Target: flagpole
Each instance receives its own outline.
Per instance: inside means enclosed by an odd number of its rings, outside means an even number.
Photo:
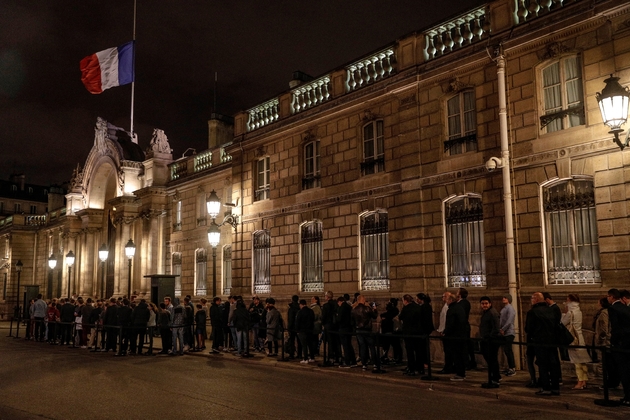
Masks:
[[[134,107],[135,85],[135,51],[136,47],[135,43],[136,39],[136,18],[137,0],[134,0],[133,26],[133,48],[132,67],[132,71],[133,77],[131,85],[131,107],[130,126],[131,138],[134,143],[137,143],[137,138],[134,133]]]

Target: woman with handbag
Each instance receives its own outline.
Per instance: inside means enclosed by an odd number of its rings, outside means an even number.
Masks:
[[[578,294],[569,294],[565,303],[566,311],[562,316],[561,321],[573,335],[574,339],[572,346],[585,346],[585,341],[582,332],[582,313],[579,306],[580,300]],[[588,369],[586,363],[592,362],[590,356],[585,348],[571,348],[568,350],[570,361],[575,364],[578,383],[571,389],[578,390],[586,389],[588,378]]]

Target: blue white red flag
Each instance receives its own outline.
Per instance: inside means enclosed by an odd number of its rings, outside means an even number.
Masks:
[[[134,70],[134,40],[121,46],[107,49],[83,58],[80,63],[80,67],[82,74],[81,79],[87,90],[93,94],[101,94],[104,90],[114,87],[125,85],[133,82],[135,77]]]

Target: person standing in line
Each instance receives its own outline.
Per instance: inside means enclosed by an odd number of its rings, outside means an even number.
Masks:
[[[45,325],[44,321],[46,317],[47,313],[48,306],[46,302],[42,299],[42,294],[38,294],[36,299],[32,306],[33,308],[34,329],[34,333],[35,341],[44,341],[45,335]]]
[[[266,302],[266,307],[267,311],[266,316],[267,334],[266,341],[267,339],[268,354],[267,352],[268,357],[278,357],[278,341],[282,339],[283,332],[282,325],[282,319],[280,313],[275,307],[275,298],[268,298]]]
[[[99,344],[97,343],[98,337],[98,333],[101,329],[101,317],[103,310],[103,303],[101,299],[97,299],[96,305],[92,310],[89,317],[88,321],[91,329],[88,344],[88,349],[98,349]]]
[[[504,294],[502,298],[503,307],[500,312],[500,328],[499,332],[505,342],[502,344],[502,348],[507,360],[508,368],[505,372],[505,376],[514,376],[516,372],[515,367],[516,368],[513,350],[513,345],[515,334],[514,324],[516,313],[514,308],[512,305],[512,296],[509,294]]]
[[[443,306],[440,313],[439,321],[439,325],[437,330],[440,336],[444,336],[444,331],[446,327],[446,318],[449,307],[448,302],[451,293],[447,291],[442,294]],[[449,351],[448,345],[446,341],[442,341],[443,346],[444,360],[444,366],[442,370],[437,372],[439,374],[450,374],[454,372],[452,355]]]
[[[536,292],[531,297],[532,307],[528,312],[526,318],[525,331],[533,344],[537,364],[539,368],[539,378],[538,383],[540,390],[535,395],[545,396],[560,395],[559,385],[560,369],[560,365],[557,347],[550,347],[557,341],[555,336],[557,329],[556,327],[559,322],[553,309],[546,303],[542,293]]]
[[[595,315],[593,321],[593,328],[594,332],[592,345],[598,347],[610,347],[610,340],[611,332],[609,318],[609,312],[610,304],[606,295],[599,299],[599,310]],[[614,389],[618,387],[620,383],[620,379],[613,359],[608,351],[606,360],[607,364],[607,385],[609,389]],[[598,358],[603,363],[603,356],[598,349],[594,354],[593,361],[596,362]],[[599,388],[604,390],[604,385]]]
[[[222,350],[224,345],[223,340],[223,330],[224,326],[223,317],[223,309],[221,305],[221,297],[214,297],[210,310],[210,319],[212,330],[212,347],[210,353],[218,353]]]
[[[465,307],[457,302],[457,296],[451,295],[448,298],[448,310],[446,318],[446,325],[444,331],[444,343],[452,357],[455,374],[450,380],[459,382],[466,379],[467,343],[470,339],[470,330],[465,311]]]
[[[103,321],[103,326],[106,333],[106,342],[105,346],[100,351],[107,352],[111,349],[114,353],[116,352],[118,331],[117,324],[117,313],[118,309],[117,302],[115,298],[110,298],[109,304],[106,308],[102,317]]]
[[[422,311],[421,306],[416,303],[411,295],[405,294],[403,297],[403,307],[398,317],[402,324],[402,332],[404,336],[405,347],[407,354],[407,368],[403,371],[403,375],[410,376],[414,376],[424,373],[421,359],[422,351],[422,340],[418,337],[421,333]]]
[[[311,342],[311,353],[313,357],[319,356],[319,344],[320,336],[322,332],[322,309],[321,309],[319,296],[313,296],[311,299],[311,303],[310,307],[314,314],[314,326],[312,335],[313,335]]]
[[[490,382],[481,384],[485,388],[498,388],[501,377],[499,371],[498,355],[499,345],[498,340],[500,336],[500,317],[498,312],[493,308],[492,303],[489,297],[483,296],[480,300],[480,305],[483,312],[480,321],[480,335],[482,339],[481,346],[482,354],[488,365]]]
[[[158,323],[160,330],[160,334],[162,345],[162,350],[157,354],[169,354],[172,348],[172,332],[171,328],[172,322],[171,313],[167,310],[167,306],[165,302],[161,302],[159,306],[158,317]]]
[[[585,342],[582,331],[582,313],[579,306],[580,300],[578,295],[572,293],[568,295],[566,303],[566,311],[562,316],[561,321],[564,325],[573,329],[578,340],[577,343],[571,343],[574,345],[584,346]],[[587,363],[591,362],[590,356],[585,348],[569,348],[568,353],[571,362],[574,363],[578,380],[577,384],[572,388],[575,390],[581,390],[586,389],[588,378],[588,370]]]
[[[421,311],[420,328],[420,334],[427,337],[426,339],[421,339],[420,358],[418,361],[419,371],[424,374],[424,368],[428,365],[430,357],[428,350],[428,336],[435,330],[433,320],[433,310],[431,304],[431,299],[426,293],[417,293],[417,301],[420,306]]]
[[[148,356],[153,356],[153,344],[155,333],[155,329],[157,325],[157,319],[158,309],[155,303],[151,302],[148,304],[149,312],[149,319],[147,323],[147,334],[149,341],[149,348],[147,352],[142,354]]]
[[[356,359],[352,350],[352,307],[349,305],[344,297],[341,296],[337,298],[337,311],[335,315],[335,336],[338,338],[340,346],[343,351],[343,363],[338,364],[340,368],[349,368],[357,366]],[[337,353],[341,358],[341,350]]]
[[[195,314],[195,329],[197,341],[196,351],[200,351],[205,350],[206,324],[207,317],[206,313],[205,308],[201,303],[196,304],[197,311]]]
[[[355,326],[357,339],[362,366],[364,371],[368,369],[368,365],[370,357],[374,365],[372,372],[378,374],[386,372],[381,368],[381,362],[375,346],[375,342],[373,334],[373,320],[377,318],[377,313],[375,308],[375,304],[370,305],[366,305],[365,295],[357,295],[355,305],[351,312],[353,322]]]
[[[287,326],[289,334],[287,345],[288,358],[292,359],[296,357],[299,357],[302,352],[301,344],[298,339],[297,332],[295,325],[296,316],[300,309],[299,303],[298,302],[299,298],[297,295],[293,295],[290,302],[288,306],[287,318]],[[297,343],[297,354],[296,351],[296,341]]]
[[[72,324],[74,320],[74,305],[71,304],[69,299],[66,298],[60,310],[61,328],[63,333],[60,345],[70,345],[70,341],[72,336]]]
[[[185,347],[184,336],[184,330],[186,326],[186,310],[183,304],[181,303],[173,309],[172,332],[172,350],[170,354],[172,356],[178,355],[183,356]]]
[[[234,311],[233,316],[234,327],[236,328],[237,336],[237,352],[242,357],[249,357],[249,339],[250,317],[249,313],[242,299],[237,299],[236,308]]]
[[[398,302],[398,298],[390,298],[389,302],[386,305],[385,311],[380,314],[381,322],[381,332],[382,349],[383,351],[381,359],[382,364],[387,364],[391,362],[394,364],[401,363],[403,354],[399,336],[400,331],[395,331],[394,323],[400,312],[397,306]],[[393,358],[390,360],[388,356],[390,347],[393,349]]]
[[[131,316],[130,339],[130,354],[133,355],[139,354],[140,356],[143,352],[144,340],[146,334],[147,326],[151,313],[145,299],[141,299],[137,306],[133,308]]]
[[[333,291],[327,291],[325,297],[325,302],[322,308],[322,326],[325,346],[327,347],[327,353],[325,354],[328,358],[327,363],[332,364],[337,363],[341,360],[340,349],[340,337],[337,330],[337,313],[339,305],[338,301],[333,300]]]
[[[133,337],[132,336],[132,315],[133,311],[130,306],[130,301],[126,298],[122,300],[122,305],[118,308],[117,313],[117,325],[120,327],[121,341],[119,352],[114,355],[116,356],[126,356],[128,352],[130,341]]]
[[[620,401],[620,405],[626,407],[630,407],[630,357],[628,357],[628,351],[630,351],[630,308],[621,301],[622,294],[616,289],[609,289],[607,296],[608,301],[611,305],[608,310],[609,314],[609,320],[611,327],[611,335],[610,339],[612,356],[615,362],[615,368],[618,370],[621,384],[623,388],[624,396]]]
[[[56,344],[56,326],[60,316],[60,312],[56,307],[56,303],[52,302],[47,310],[48,331],[47,342],[52,345]]]
[[[473,341],[471,338],[471,330],[469,320],[471,308],[471,303],[467,300],[468,294],[468,290],[462,287],[458,289],[457,298],[458,304],[462,305],[466,316],[464,326],[468,331],[467,351],[468,357],[466,369],[473,370],[477,368],[476,358],[474,350],[475,346]]]
[[[300,363],[304,364],[314,362],[314,356],[311,352],[312,347],[311,343],[314,327],[314,321],[315,317],[314,312],[310,307],[308,307],[305,299],[300,299],[299,304],[300,309],[297,314],[294,326],[301,344],[302,355],[302,359]]]

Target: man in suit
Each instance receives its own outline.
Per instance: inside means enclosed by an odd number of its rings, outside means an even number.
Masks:
[[[444,333],[444,346],[451,355],[454,364],[455,376],[451,378],[451,381],[463,381],[466,377],[465,371],[467,359],[467,343],[470,338],[470,330],[464,306],[457,302],[457,296],[451,295],[447,299],[448,308]]]
[[[620,377],[624,392],[624,396],[620,402],[622,406],[630,407],[630,354],[628,353],[630,350],[630,308],[622,302],[620,290],[614,289],[610,289],[607,294],[607,298],[611,306],[608,310],[611,330],[611,336],[610,340],[611,344],[612,357],[614,361],[614,366]]]

